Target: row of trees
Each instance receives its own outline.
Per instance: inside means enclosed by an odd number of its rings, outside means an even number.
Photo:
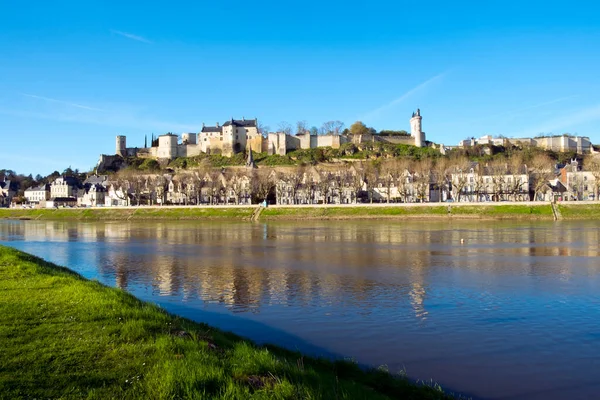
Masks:
[[[545,154],[538,154],[526,164],[520,155],[477,164],[462,156],[450,158],[445,157],[414,160],[406,158],[392,158],[314,166],[302,165],[288,167],[251,169],[232,167],[219,169],[201,165],[172,175],[154,174],[141,174],[136,171],[123,171],[115,175],[114,183],[129,193],[134,204],[149,204],[154,201],[149,194],[153,192],[156,200],[163,204],[173,202],[184,204],[223,204],[256,203],[270,197],[286,197],[289,203],[343,203],[364,201],[407,202],[424,202],[432,200],[431,193],[437,191],[436,201],[447,199],[462,200],[464,196],[473,196],[476,202],[484,193],[494,199],[518,200],[534,198],[550,189],[548,182],[556,177],[555,162]],[[584,165],[595,175],[596,193],[600,182],[600,160],[591,157]]]

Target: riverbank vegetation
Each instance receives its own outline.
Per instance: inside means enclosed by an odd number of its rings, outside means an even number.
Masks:
[[[249,219],[255,211],[255,207],[230,208],[226,207],[206,207],[202,208],[194,207],[163,208],[157,207],[131,207],[129,208],[97,208],[33,209],[0,209],[0,218],[13,219],[56,220],[80,220],[84,221],[113,220],[218,220],[228,219],[239,220]]]
[[[330,206],[326,207],[312,206],[288,206],[284,207],[270,206],[261,210],[257,220],[340,219],[383,219],[392,218],[396,219],[411,218],[446,219],[475,219],[553,219],[552,205],[548,204],[514,204],[505,202],[501,203],[463,205],[454,203],[435,203],[416,205],[390,205]],[[252,220],[257,211],[257,206],[247,207],[158,207],[62,209],[0,209],[0,219],[95,221],[107,221],[184,220],[223,220]],[[563,219],[600,219],[600,204],[578,203],[557,205]]]
[[[3,347],[0,362],[0,397],[7,398],[171,399],[180,398],[243,399],[440,399],[451,398],[438,388],[414,384],[401,375],[391,375],[382,368],[366,371],[347,361],[325,361],[271,346],[259,346],[232,334],[168,314],[156,306],[143,302],[120,290],[106,287],[94,281],[88,281],[70,271],[8,247],[0,246],[0,338]]]

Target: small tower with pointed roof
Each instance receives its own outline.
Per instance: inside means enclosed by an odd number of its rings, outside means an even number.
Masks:
[[[247,168],[257,168],[257,167],[254,160],[252,152],[251,145],[249,145],[248,148],[248,155],[246,165]]]

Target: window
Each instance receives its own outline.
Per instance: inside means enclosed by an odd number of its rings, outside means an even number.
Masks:
[[[224,139],[221,137],[220,140],[221,141]]]

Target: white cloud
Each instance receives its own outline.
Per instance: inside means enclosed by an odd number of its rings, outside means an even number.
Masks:
[[[112,30],[109,30],[113,33],[127,38],[133,40],[150,44],[152,43],[151,41],[141,36],[117,30],[110,29]]]
[[[411,89],[399,97],[388,103],[363,115],[358,119],[363,120],[367,120],[378,117],[382,113],[390,109],[399,104],[411,96],[420,91],[426,88],[431,84],[436,81],[442,78],[446,73],[445,72],[431,78],[424,82]]]

